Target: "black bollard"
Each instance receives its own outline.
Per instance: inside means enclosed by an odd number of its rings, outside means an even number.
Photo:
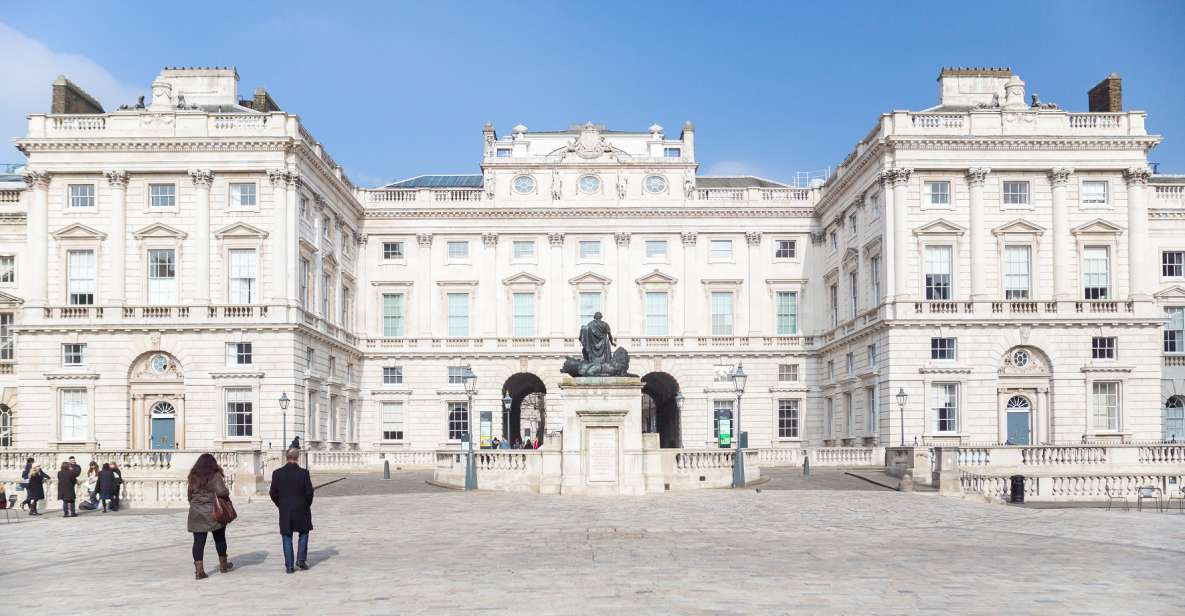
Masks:
[[[806,477],[810,475],[810,468],[809,455],[804,456],[803,465],[803,476]]]
[[[390,467],[389,460],[384,460],[384,467],[383,480],[390,480],[391,478],[390,471]]]

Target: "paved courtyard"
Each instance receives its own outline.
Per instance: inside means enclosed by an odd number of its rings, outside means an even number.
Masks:
[[[424,486],[424,474],[403,472],[391,482],[353,477],[322,487],[316,504],[309,571],[285,576],[272,506],[268,502],[240,503],[241,518],[227,531],[236,571],[193,581],[184,511],[85,515],[75,520],[51,516],[18,524],[0,524],[0,614],[118,613],[131,614],[251,613],[388,614],[432,613],[599,614],[779,614],[858,613],[1181,614],[1185,589],[1185,515],[1087,510],[1032,510],[858,487],[837,474],[816,475],[808,483],[777,472],[761,492],[716,490],[621,499],[454,492]]]

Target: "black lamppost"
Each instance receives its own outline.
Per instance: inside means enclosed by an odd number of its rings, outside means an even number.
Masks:
[[[908,401],[909,395],[904,391],[901,387],[896,395],[896,399],[899,406],[899,414],[901,426],[901,435],[900,446],[904,448],[905,444],[904,434],[905,432],[904,415],[904,409]]]
[[[510,415],[513,403],[513,399],[507,390],[504,394],[502,401],[504,411],[502,423],[503,423],[503,439],[509,439],[510,427]]]
[[[283,435],[282,446],[287,447],[287,429],[286,410],[289,406],[290,400],[286,392],[283,392],[278,400],[279,405],[282,411]]]
[[[748,375],[743,370],[743,365],[739,363],[731,375],[733,380],[736,397],[735,420],[735,431],[736,445],[733,472],[733,488],[743,488],[745,484],[743,449],[743,433],[741,429],[741,398],[744,391]]]
[[[474,453],[473,434],[473,399],[476,389],[476,383],[477,377],[467,364],[463,369],[462,376],[463,385],[468,398],[467,415],[467,429],[468,451],[465,481],[465,490],[477,490],[477,484]]]

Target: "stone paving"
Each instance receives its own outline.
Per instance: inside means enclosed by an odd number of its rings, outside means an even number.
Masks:
[[[874,489],[775,489],[791,483],[790,474],[777,476],[761,491],[710,490],[627,498],[555,497],[480,492],[474,494],[421,487],[424,474],[407,473],[384,485],[371,478],[350,478],[327,487],[315,504],[309,571],[285,576],[273,509],[268,502],[240,503],[241,518],[227,531],[236,571],[193,581],[184,512],[43,519],[0,526],[0,614],[209,614],[472,614],[856,614],[1182,614],[1185,514],[1084,510],[1034,510]],[[831,476],[817,478],[821,485],[847,481]]]

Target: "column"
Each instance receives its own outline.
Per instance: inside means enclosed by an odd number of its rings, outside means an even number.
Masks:
[[[1053,257],[1052,261],[1054,282],[1054,299],[1058,301],[1069,301],[1075,298],[1071,288],[1069,275],[1074,259],[1073,259],[1066,198],[1067,186],[1073,173],[1073,169],[1065,168],[1054,168],[1048,173],[1052,194],[1052,245]]]
[[[355,269],[357,285],[355,292],[354,322],[353,331],[360,332],[363,336],[368,337],[375,335],[371,330],[371,324],[368,317],[370,301],[372,301],[369,289],[368,253],[368,235],[361,234],[356,236],[357,240],[357,248],[355,260]]]
[[[283,170],[274,169],[267,172],[272,188],[272,204],[273,216],[269,239],[269,247],[272,265],[271,271],[278,274],[270,277],[271,287],[270,296],[274,304],[286,304],[286,276],[281,274],[286,274],[286,248],[284,238],[286,234],[286,211],[284,205],[287,199],[287,190],[290,174]],[[317,258],[317,276],[320,276],[320,252]],[[308,306],[309,312],[316,313],[316,306]],[[314,286],[320,280],[314,279]]]
[[[194,256],[195,265],[194,280],[193,303],[199,306],[211,304],[210,283],[210,265],[211,261],[210,248],[211,239],[210,226],[210,191],[212,180],[212,173],[208,170],[190,170],[189,173],[195,189],[194,207],[195,211]]]
[[[629,254],[631,234],[626,232],[614,233],[614,238],[616,246],[617,275],[616,312],[612,319],[616,321],[617,335],[623,336],[633,333],[630,325],[631,301],[634,285],[630,283]],[[606,321],[611,318],[606,314]]]
[[[295,173],[290,173],[286,187],[286,201],[274,203],[275,207],[283,210],[283,216],[282,221],[285,225],[285,234],[281,245],[283,249],[281,252],[286,268],[278,271],[286,272],[287,282],[283,295],[287,300],[288,305],[298,305],[298,300],[296,296],[299,291],[299,285],[294,283],[299,273],[298,266],[299,258],[298,251],[299,221],[298,202],[299,196],[298,191],[304,185],[301,177]]]
[[[683,248],[682,294],[683,298],[683,320],[684,326],[681,334],[685,336],[693,336],[698,334],[701,326],[699,312],[700,286],[689,277],[697,270],[696,255],[697,232],[684,232],[680,234]]]
[[[762,296],[762,291],[765,287],[763,276],[762,260],[760,251],[762,236],[761,232],[747,232],[745,235],[748,249],[747,256],[747,319],[748,335],[753,336],[761,335],[763,329],[773,334],[773,328],[769,326],[765,308],[769,303]]]
[[[433,258],[432,251],[433,235],[429,233],[417,234],[418,253],[417,258],[419,262],[417,270],[414,294],[416,306],[415,312],[417,336],[423,338],[431,337],[431,296],[433,292],[431,288],[431,273],[433,266]]]
[[[29,259],[22,262],[21,266],[27,268],[28,274],[24,279],[28,281],[29,297],[28,306],[43,306],[47,304],[48,254],[48,188],[51,178],[50,173],[42,171],[30,171],[24,174],[24,179],[34,196],[27,215],[27,252]]]
[[[563,279],[563,259],[564,233],[549,233],[547,236],[549,244],[550,257],[549,270],[549,281],[552,286],[548,294],[550,307],[550,322],[549,327],[552,337],[564,337],[565,321],[563,313],[563,295],[566,291],[567,285]]]
[[[884,291],[884,301],[891,302],[895,300],[897,291],[895,275],[896,270],[895,261],[896,248],[887,236],[883,242],[882,253],[882,261],[884,265],[883,279]],[[891,233],[895,226],[894,207],[895,203],[892,190],[892,180],[895,173],[892,169],[879,172],[878,181],[882,189],[882,215],[884,219],[884,226],[886,233]]]
[[[110,305],[122,305],[126,303],[126,230],[127,226],[126,205],[126,196],[128,181],[128,175],[125,171],[113,170],[105,172],[106,180],[112,191],[111,220],[109,231],[110,243],[106,251],[106,257],[109,261],[107,269],[112,272],[110,289],[106,303]]]
[[[894,171],[892,187],[893,196],[894,264],[895,291],[898,296],[903,296],[908,292],[910,269],[908,265],[910,238],[907,193],[908,184],[913,169],[905,168],[899,168]]]
[[[970,196],[969,213],[969,231],[971,298],[974,301],[986,299],[987,295],[984,283],[984,271],[986,267],[985,255],[983,190],[990,169],[985,167],[967,169],[966,178],[968,183]]]
[[[481,237],[483,247],[479,267],[479,280],[477,292],[481,299],[477,303],[476,312],[481,315],[480,335],[487,337],[497,337],[498,305],[497,295],[499,286],[496,273],[498,237],[496,233],[483,233]]]
[[[1149,300],[1151,295],[1150,278],[1146,261],[1147,250],[1137,249],[1145,246],[1148,239],[1148,219],[1146,207],[1146,186],[1152,172],[1146,168],[1128,168],[1123,174],[1128,188],[1128,227],[1127,234],[1129,277],[1129,297],[1134,300]]]

